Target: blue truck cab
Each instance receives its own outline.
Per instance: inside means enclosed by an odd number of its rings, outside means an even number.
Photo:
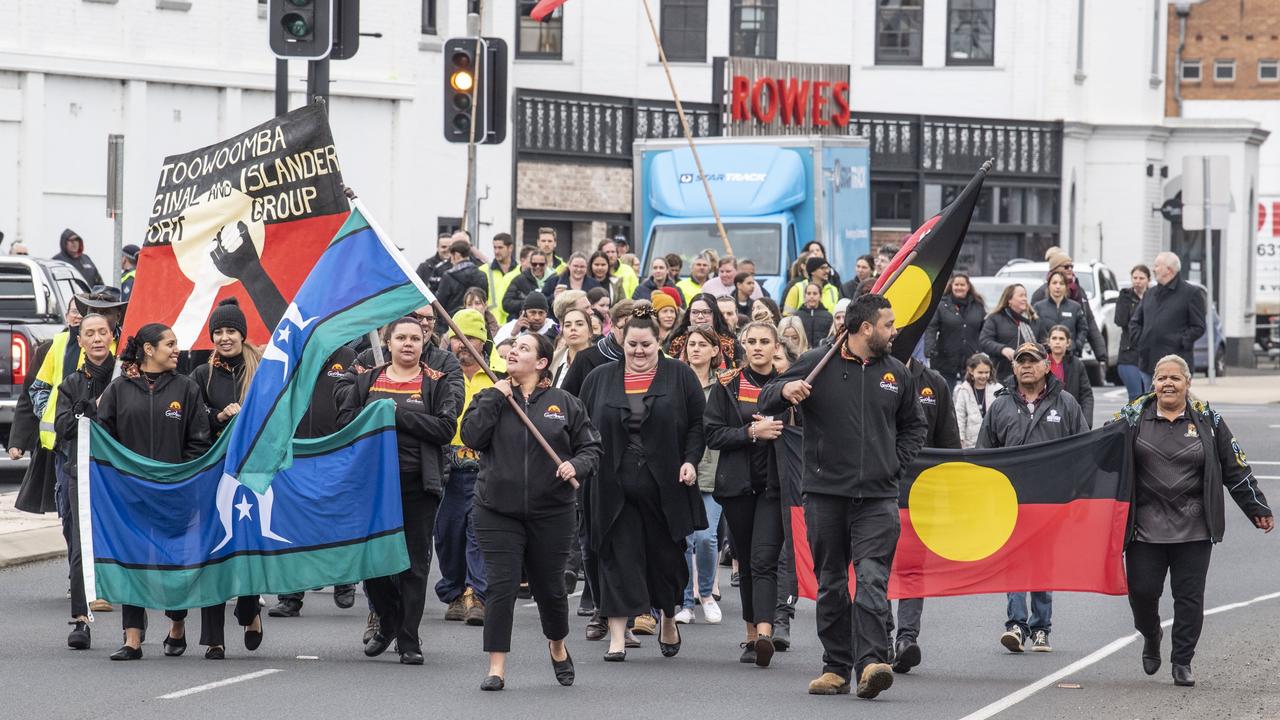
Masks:
[[[870,229],[868,149],[862,138],[792,136],[747,138],[715,138],[697,140],[699,156],[735,258],[755,261],[757,281],[768,295],[779,299],[785,290],[788,270],[804,244],[815,239],[824,243],[832,266],[844,276],[851,278],[856,257],[869,251]],[[645,269],[653,256],[674,253],[682,257],[686,270],[694,256],[708,248],[723,256],[726,252],[691,151],[685,141],[636,141],[635,145],[634,222]]]

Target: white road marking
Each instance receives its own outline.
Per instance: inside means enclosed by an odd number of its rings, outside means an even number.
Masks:
[[[1106,658],[1138,640],[1140,633],[1135,633],[1119,638],[1091,654],[984,707],[964,717],[960,720],[986,720],[1004,711],[1030,697],[1038,691],[1074,674]],[[1208,616],[1241,608],[1280,597],[1280,591],[1240,602],[1223,605],[1205,611],[1204,615]],[[1162,622],[1161,626],[1168,629],[1173,623],[1171,618]]]
[[[319,656],[309,655],[298,655],[295,659],[302,660],[320,660]]]
[[[1249,465],[1280,465],[1280,461],[1267,461],[1249,460]]]
[[[159,696],[157,699],[176,699],[209,690],[263,677],[280,672],[282,670],[270,668],[209,683]]]
[[[1280,480],[1280,476],[1264,475],[1255,475],[1255,478],[1261,480]]]
[[[1280,424],[1270,424],[1268,427],[1271,429],[1276,429],[1280,428]]]
[[[1125,388],[1121,387],[1101,394],[1103,397],[1112,400],[1126,400],[1128,396]]]
[[[569,598],[580,597],[584,592],[580,590],[567,596]],[[523,604],[522,606],[526,608],[532,608],[537,606],[536,601]]]

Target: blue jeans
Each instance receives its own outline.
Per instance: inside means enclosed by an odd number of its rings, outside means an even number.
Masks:
[[[434,587],[440,602],[451,603],[464,593],[469,586],[477,599],[484,601],[486,587],[484,559],[475,536],[472,508],[477,471],[453,469],[445,485],[434,527],[434,537],[439,568],[442,576]]]
[[[698,595],[703,598],[711,598],[717,571],[718,550],[717,533],[721,515],[721,508],[710,492],[702,492],[702,497],[708,521],[707,529],[696,531],[687,537],[686,559],[690,567],[690,579],[684,594],[683,607],[692,608],[695,604],[693,585],[693,563],[696,555],[698,584]]]
[[[1007,615],[1006,630],[1011,630],[1016,626],[1021,628],[1025,637],[1029,637],[1030,633],[1041,629],[1048,634],[1051,630],[1052,600],[1052,592],[1007,593]],[[1027,598],[1030,594],[1030,617],[1028,617]]]
[[[1120,364],[1117,368],[1117,372],[1126,389],[1130,402],[1150,390],[1152,383],[1152,376],[1145,373],[1136,365]]]

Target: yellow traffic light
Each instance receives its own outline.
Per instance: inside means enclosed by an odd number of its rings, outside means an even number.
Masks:
[[[474,83],[474,78],[472,74],[469,70],[456,70],[450,76],[450,85],[456,92],[471,93]]]

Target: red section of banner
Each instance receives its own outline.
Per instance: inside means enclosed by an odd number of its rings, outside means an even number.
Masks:
[[[530,14],[531,18],[536,21],[542,21],[552,14],[553,11],[562,5],[568,0],[541,0],[533,9]]]
[[[928,549],[913,530],[908,509],[901,509],[902,527],[888,589],[889,598],[950,596],[1005,592],[1050,590],[1088,592],[1112,595],[1128,594],[1122,558],[1123,543],[1129,504],[1106,499],[1082,499],[1062,504],[1020,504],[1017,522],[1009,539],[998,551],[980,561],[962,562],[947,560]],[[796,575],[800,596],[815,599],[818,590],[802,507],[791,508]],[[852,598],[856,580],[850,571],[849,591]]]
[[[291,301],[307,275],[347,217],[347,212],[266,225],[261,265],[286,301]],[[145,245],[141,251],[135,278],[135,289],[126,316],[124,334],[126,338],[147,323],[158,322],[172,326],[194,288],[194,283],[181,271],[171,245]],[[265,325],[245,288],[237,281],[219,289],[213,304],[227,297],[235,296],[246,315],[250,342],[259,345],[267,344],[272,329]],[[213,348],[206,333],[202,333],[191,349],[206,350]]]

